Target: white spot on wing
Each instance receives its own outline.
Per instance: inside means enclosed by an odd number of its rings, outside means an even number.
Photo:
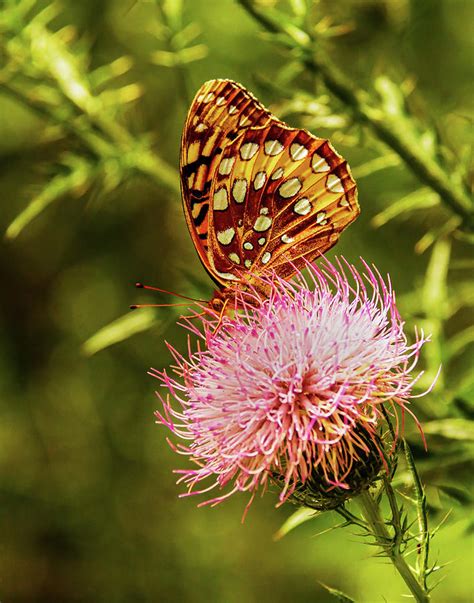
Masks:
[[[250,241],[248,241],[243,244],[243,248],[247,250],[253,250],[254,246],[253,245]]]
[[[218,231],[217,234],[217,238],[219,242],[223,245],[229,245],[232,241],[235,235],[235,232],[234,228],[230,227],[222,231]]]
[[[228,205],[228,201],[227,190],[223,187],[215,192],[213,196],[213,209],[218,211],[222,211],[227,209],[229,204]]]
[[[195,131],[199,133],[205,131],[208,127],[207,125],[203,123],[200,123],[196,126]]]
[[[290,155],[293,161],[298,161],[304,159],[308,154],[308,149],[302,145],[298,143],[293,143],[290,147]]]
[[[276,169],[271,176],[272,181],[273,180],[276,180],[282,177],[284,173],[284,168],[282,167],[280,167]]]
[[[329,191],[335,193],[342,193],[344,192],[344,188],[340,179],[334,174],[329,174],[326,181],[326,186]]]
[[[302,187],[302,183],[298,178],[294,177],[289,179],[280,185],[278,189],[279,194],[284,198],[288,198],[294,196],[299,192]]]
[[[270,228],[272,223],[272,221],[269,217],[262,215],[255,220],[254,227],[253,227],[255,231],[260,232],[264,232]]]
[[[281,236],[281,241],[286,244],[292,243],[294,240],[294,238],[289,236],[286,234],[285,234]]]
[[[266,172],[262,171],[259,171],[255,176],[253,186],[254,186],[254,190],[259,190],[264,186],[266,179]]]
[[[220,163],[218,171],[220,175],[229,175],[232,170],[236,158],[234,157],[228,157],[230,158],[226,158],[222,159],[221,163]]]
[[[248,118],[250,117],[243,115],[239,121],[239,126],[241,127],[245,127],[251,124],[251,120]]]
[[[252,261],[250,259],[246,259],[244,262],[244,264],[246,268],[250,268],[252,264]]]
[[[259,146],[257,143],[249,142],[244,144],[243,144],[240,149],[240,153],[242,160],[250,160],[257,153]]]
[[[229,258],[232,262],[236,264],[240,264],[240,257],[234,252],[233,252],[229,254]]]
[[[260,237],[258,240],[258,244],[261,246],[263,246],[266,242],[266,238],[264,237]]]
[[[224,96],[221,96],[217,98],[216,103],[217,106],[221,106],[225,104],[226,102],[226,100]]]
[[[330,166],[324,158],[320,156],[316,153],[314,153],[311,162],[311,166],[313,170],[315,173],[319,173],[326,172],[330,170]]]
[[[238,110],[236,106],[234,105],[230,105],[228,109],[229,114],[231,115],[235,114]]]
[[[246,179],[235,179],[233,185],[232,189],[232,193],[234,200],[238,203],[243,203],[245,200],[247,192],[247,188],[248,184]]]
[[[340,202],[339,201],[339,206],[344,207],[349,207],[349,203],[347,199],[346,198],[342,198]]]
[[[322,212],[318,212],[316,216],[316,223],[319,224],[323,225],[327,223],[326,216],[326,212],[324,211],[320,211]]]
[[[297,214],[302,215],[306,215],[311,212],[311,204],[308,198],[304,197],[303,197],[296,202],[293,208],[294,212]]]
[[[264,149],[265,153],[266,154],[270,156],[275,156],[282,152],[284,147],[283,146],[280,141],[272,139],[271,140],[267,140],[264,145]]]
[[[215,271],[217,275],[218,276],[226,280],[238,281],[239,280],[238,277],[231,273],[226,273],[217,271]]]
[[[208,103],[212,101],[215,97],[215,95],[213,92],[209,92],[204,98],[202,102],[204,103]]]
[[[271,257],[271,253],[267,251],[262,256],[261,261],[263,264],[267,264],[270,261]]]
[[[269,208],[267,207],[262,207],[260,210],[260,214],[264,215],[268,215],[269,211]]]

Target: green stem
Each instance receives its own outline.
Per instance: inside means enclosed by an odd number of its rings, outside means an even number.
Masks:
[[[300,50],[302,60],[310,72],[321,74],[327,88],[344,103],[352,109],[362,122],[369,126],[376,136],[396,152],[414,174],[424,183],[440,195],[441,200],[454,212],[462,218],[467,229],[474,229],[474,212],[472,203],[466,191],[449,177],[437,162],[422,152],[421,148],[409,136],[406,131],[396,125],[380,108],[376,107],[368,94],[354,85],[352,80],[345,75],[318,46],[315,52],[313,41],[308,33],[288,26],[284,19],[273,18],[257,8],[252,0],[237,0],[246,11],[269,32],[286,36],[291,47]]]
[[[395,545],[392,537],[389,532],[382,516],[378,505],[367,489],[356,499],[367,522],[368,523],[377,543],[382,549],[385,554],[391,561],[418,603],[428,603],[430,599],[429,595],[419,582],[411,569],[406,562],[401,553],[399,547]]]
[[[426,495],[413,458],[412,452],[406,440],[403,440],[404,450],[408,468],[412,474],[416,499],[419,536],[419,554],[417,558],[418,572],[423,581],[423,585],[426,590],[426,580],[428,573],[428,565],[430,542],[430,535],[428,527],[428,521],[426,505]]]

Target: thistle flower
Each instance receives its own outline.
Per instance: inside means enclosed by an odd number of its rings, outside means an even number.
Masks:
[[[398,415],[408,411],[414,385],[419,377],[412,375],[421,347],[428,339],[417,333],[414,343],[409,346],[390,282],[364,263],[362,273],[343,259],[334,265],[325,260],[321,268],[308,263],[306,280],[301,273],[290,283],[271,274],[263,279],[271,295],[262,301],[252,292],[236,292],[236,310],[232,316],[199,318],[201,329],[192,321],[186,321],[186,328],[202,337],[196,351],[189,349],[186,358],[169,345],[176,362],[172,376],[165,371],[150,371],[170,391],[166,397],[158,394],[164,409],[156,414],[157,420],[185,442],[175,448],[195,462],[195,467],[177,471],[189,488],[185,495],[206,493],[215,488],[228,490],[200,504],[216,504],[238,491],[247,491],[253,495],[273,482],[280,486],[279,504],[291,499],[320,501],[323,508],[333,491],[337,494],[328,508],[366,487],[379,473],[389,453],[385,444],[386,418],[390,414],[395,421],[394,438],[398,435]],[[169,399],[174,397],[181,407],[178,411]]]

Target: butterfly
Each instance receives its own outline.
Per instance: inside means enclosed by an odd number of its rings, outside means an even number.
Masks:
[[[191,104],[184,127],[181,145],[180,170],[183,205],[186,221],[197,252],[205,268],[218,287],[210,303],[211,308],[218,311],[241,290],[251,286],[258,291],[262,275],[270,271],[286,280],[336,243],[340,234],[360,214],[356,185],[346,161],[336,152],[328,140],[316,137],[304,129],[293,128],[277,118],[240,84],[230,80],[214,79],[203,84]]]

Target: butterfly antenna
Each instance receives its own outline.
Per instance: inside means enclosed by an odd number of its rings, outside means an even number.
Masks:
[[[181,294],[153,286],[147,285],[138,282],[134,284],[136,288],[143,289],[163,293],[183,299],[195,302],[202,303],[208,303],[204,300],[194,298]]]
[[[189,304],[183,303],[170,303],[166,304],[134,304],[129,306],[129,309],[132,310],[149,307],[154,307],[158,308],[165,307],[189,307]]]

